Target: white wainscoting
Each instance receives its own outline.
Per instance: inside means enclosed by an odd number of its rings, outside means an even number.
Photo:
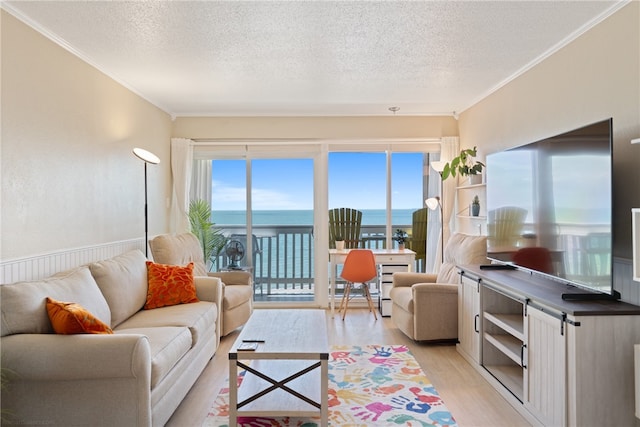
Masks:
[[[11,283],[22,281],[38,280],[52,275],[56,273],[70,269],[89,263],[113,257],[134,249],[140,249],[144,254],[145,239],[132,239],[87,247],[68,249],[21,258],[0,261],[0,283]]]

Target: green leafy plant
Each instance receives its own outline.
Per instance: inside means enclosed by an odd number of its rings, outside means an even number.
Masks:
[[[205,261],[215,264],[219,255],[228,243],[228,239],[220,229],[216,228],[214,223],[211,220],[211,209],[207,201],[199,199],[190,201],[188,215],[192,232],[198,239],[202,247]]]
[[[408,238],[408,235],[405,231],[401,229],[396,229],[394,236],[392,239],[400,244],[404,244]]]
[[[335,237],[335,241],[343,241],[344,239],[342,235],[340,234],[336,234]]]
[[[450,162],[446,163],[442,172],[442,179],[445,180],[450,176],[455,177],[457,172],[462,176],[475,175],[481,173],[485,165],[481,162],[474,159],[477,154],[477,147],[474,146],[473,149],[467,149],[461,150],[459,155],[451,160]]]
[[[478,205],[478,206],[480,205],[480,201],[478,196],[476,195],[475,195],[472,201],[473,206],[474,205]]]

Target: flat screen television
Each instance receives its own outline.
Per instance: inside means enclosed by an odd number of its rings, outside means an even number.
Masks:
[[[612,118],[558,135],[488,155],[486,161],[487,203],[487,252],[490,259],[500,264],[508,264],[519,269],[546,276],[568,284],[605,294],[612,295],[612,215]]]

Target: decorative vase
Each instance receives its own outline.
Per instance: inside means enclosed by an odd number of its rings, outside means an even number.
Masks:
[[[479,216],[480,209],[480,205],[478,204],[472,204],[471,206],[471,210],[472,216],[476,217]]]
[[[476,174],[474,175],[468,175],[468,183],[469,185],[473,185],[482,184],[482,178],[483,180],[482,174]]]
[[[335,241],[335,246],[338,251],[343,251],[345,248],[345,241],[341,240],[342,241]]]
[[[399,243],[398,246],[400,251],[406,250],[405,249],[405,243]]]

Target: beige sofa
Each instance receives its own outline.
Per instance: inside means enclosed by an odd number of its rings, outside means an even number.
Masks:
[[[487,263],[486,252],[486,236],[472,236],[456,233],[449,240],[444,252],[444,262],[441,266],[437,275],[433,274],[405,272],[397,272],[393,274],[390,296],[392,302],[391,317],[393,322],[401,331],[414,340],[419,341],[456,341],[458,336],[458,287],[459,279],[457,265]]]
[[[221,283],[217,278],[195,277],[198,302],[144,310],[147,290],[147,270],[145,254],[136,250],[107,260],[64,272],[43,280],[10,284],[0,286],[2,325],[0,341],[3,373],[7,375],[8,383],[2,391],[3,424],[71,426],[76,425],[127,426],[160,426],[166,423],[214,354],[219,342]],[[79,304],[113,329],[114,335],[58,335],[54,333],[45,308],[46,297]]]
[[[208,272],[205,265],[203,251],[199,241],[193,233],[184,233],[180,234],[170,234],[160,235],[152,239],[149,243],[154,260],[161,264],[184,265],[194,261],[194,275],[201,276],[217,277],[223,282],[222,301],[222,317],[221,336],[225,336],[246,323],[253,312],[253,278],[250,273],[243,271]]]

